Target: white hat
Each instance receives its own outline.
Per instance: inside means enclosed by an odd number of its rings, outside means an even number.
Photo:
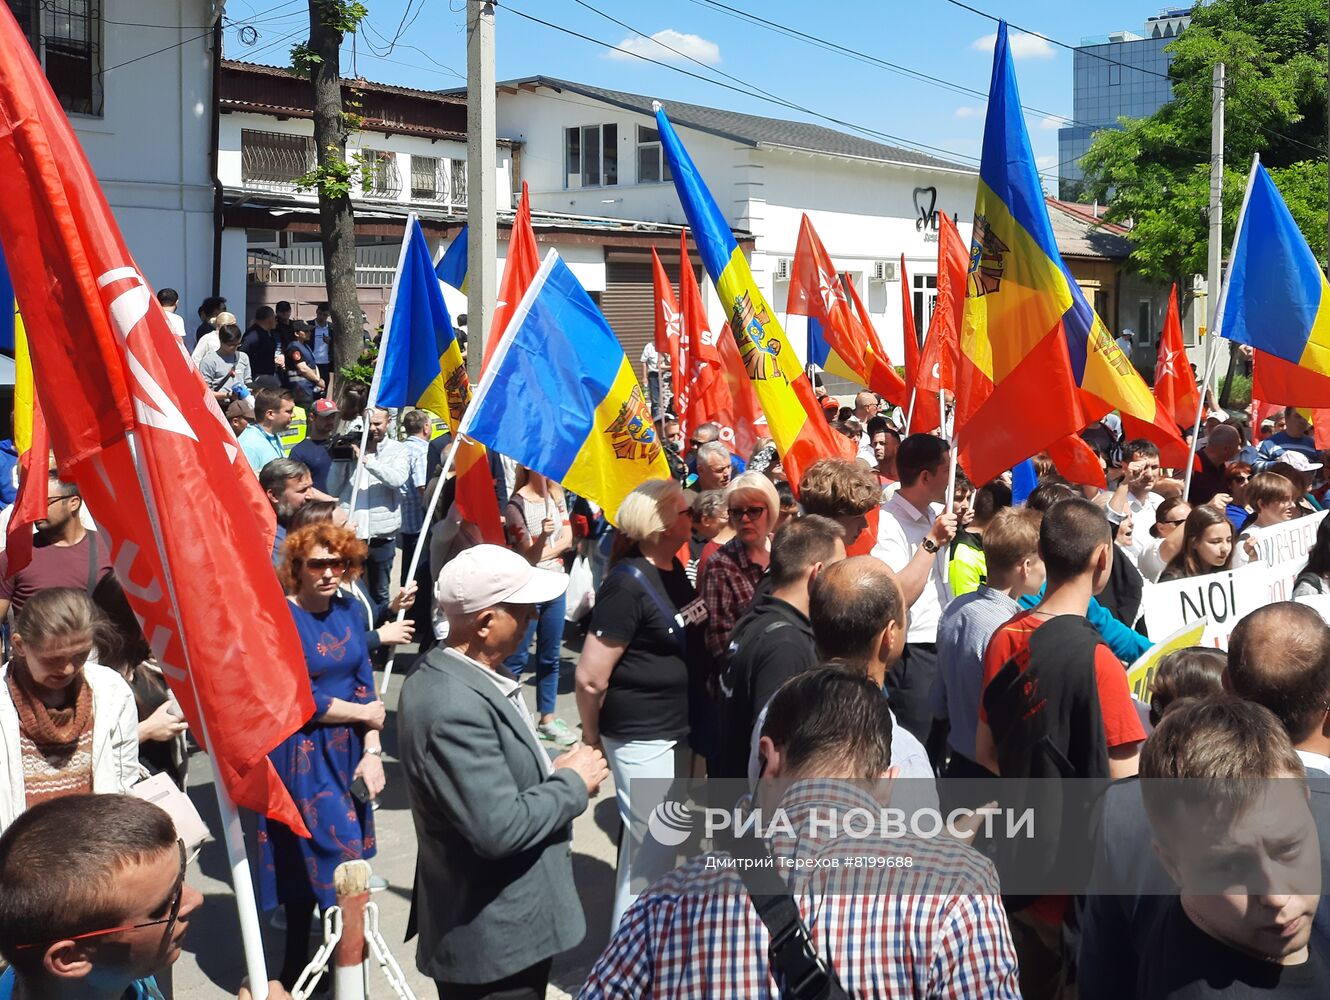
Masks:
[[[1322,463],[1310,461],[1304,454],[1296,450],[1289,448],[1280,452],[1276,457],[1276,461],[1286,463],[1296,470],[1302,472],[1309,472],[1322,468]]]
[[[439,607],[449,614],[470,614],[504,603],[531,605],[547,602],[563,594],[568,586],[568,575],[534,567],[520,555],[503,547],[491,544],[481,544],[462,551],[446,565],[440,575],[436,589]]]

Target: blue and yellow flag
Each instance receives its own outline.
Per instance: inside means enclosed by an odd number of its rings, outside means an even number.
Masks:
[[[983,141],[957,381],[958,430],[955,436],[968,472],[980,482],[990,479],[1115,408],[1159,446],[1167,464],[1184,464],[1187,451],[1169,415],[1160,413],[1152,394],[1088,302],[1060,256],[1024,120],[1004,22],[998,28]]]
[[[497,345],[460,432],[600,504],[613,524],[623,498],[643,480],[669,477],[669,470],[641,387],[621,345],[599,310],[555,250],[549,251]]]
[[[469,383],[450,319],[419,221],[411,218],[389,308],[389,314],[382,341],[382,351],[369,396],[371,405],[389,408],[419,407],[449,420],[452,427],[457,426],[469,396]]]
[[[438,280],[463,293],[467,294],[468,248],[468,227],[464,225],[434,269]]]
[[[767,304],[725,218],[662,108],[655,110],[659,134],[675,185],[704,265],[716,288],[728,318],[729,333],[735,340],[791,483],[796,488],[808,466],[822,458],[853,457],[853,446],[846,437],[829,427],[807,377],[771,307]]]
[[[1255,349],[1254,364],[1255,398],[1289,406],[1330,406],[1330,285],[1268,172],[1257,159],[1253,165],[1219,307],[1217,328],[1222,336]]]

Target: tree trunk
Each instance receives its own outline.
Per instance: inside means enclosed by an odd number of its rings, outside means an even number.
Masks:
[[[338,396],[342,395],[341,379],[335,374],[338,367],[355,363],[363,349],[363,325],[355,278],[355,238],[353,209],[349,194],[331,199],[321,186],[318,194],[326,289],[330,308],[333,339],[334,384]],[[346,161],[347,132],[343,111],[339,68],[342,33],[324,25],[318,0],[309,0],[310,28],[309,48],[322,60],[312,64],[313,118],[317,165],[321,167],[330,162]]]

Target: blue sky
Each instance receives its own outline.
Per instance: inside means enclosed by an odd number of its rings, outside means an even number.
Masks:
[[[981,145],[984,99],[919,79],[746,22],[704,0],[645,3],[637,0],[514,0],[510,8],[499,7],[496,26],[498,80],[542,74],[659,97],[777,117],[805,119],[854,133],[848,128],[726,88],[733,87],[773,97],[875,132],[871,137],[973,164]],[[877,59],[939,78],[954,87],[987,92],[995,22],[944,0],[844,0],[838,5],[775,0],[719,0],[726,5]],[[363,0],[371,13],[354,46],[344,45],[343,71],[379,81],[429,90],[462,85],[466,64],[464,0]],[[1057,163],[1057,116],[1071,116],[1072,52],[1037,38],[1012,36],[1019,84],[1028,126],[1039,166],[1052,171]],[[1041,0],[975,0],[968,5],[1068,44],[1123,28],[1137,33],[1162,4],[1123,0],[1107,5]],[[228,0],[226,54],[231,58],[285,65],[289,46],[307,35],[307,0]],[[655,65],[522,18],[517,11],[669,64]],[[239,26],[246,23],[259,32],[252,45]],[[639,35],[601,15],[600,11],[637,30]],[[408,24],[390,48],[406,13]],[[723,85],[679,73],[669,65]],[[668,48],[643,36],[658,37]]]

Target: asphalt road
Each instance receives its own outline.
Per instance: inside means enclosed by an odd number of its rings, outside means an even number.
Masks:
[[[388,719],[384,734],[387,785],[376,815],[377,855],[371,862],[375,873],[387,879],[390,887],[372,897],[380,911],[380,930],[386,945],[398,961],[415,996],[424,1000],[437,996],[434,984],[415,969],[414,943],[404,942],[416,856],[415,838],[400,764],[396,755],[396,710],[401,674],[395,672],[386,699]],[[238,922],[224,845],[218,839],[206,844],[187,876],[190,883],[205,895],[205,904],[192,920],[182,955],[174,968],[174,994],[177,1000],[201,1000],[235,995],[245,972]],[[615,848],[619,825],[611,782],[607,782],[586,812],[574,822],[573,856],[574,872],[587,923],[587,935],[579,946],[555,959],[549,998],[575,996],[608,938],[613,895]],[[220,831],[211,767],[205,754],[192,756],[187,791],[213,831]],[[576,643],[564,647],[557,715],[576,731],[578,721],[572,690]],[[270,975],[280,967],[283,932],[271,928],[268,914],[261,917]],[[379,968],[370,973],[370,997],[392,997],[392,991]],[[535,709],[534,674],[525,674],[525,696],[529,707]],[[252,845],[253,818],[243,822]],[[415,654],[402,654],[398,666],[410,662]],[[312,953],[318,939],[311,937]]]

